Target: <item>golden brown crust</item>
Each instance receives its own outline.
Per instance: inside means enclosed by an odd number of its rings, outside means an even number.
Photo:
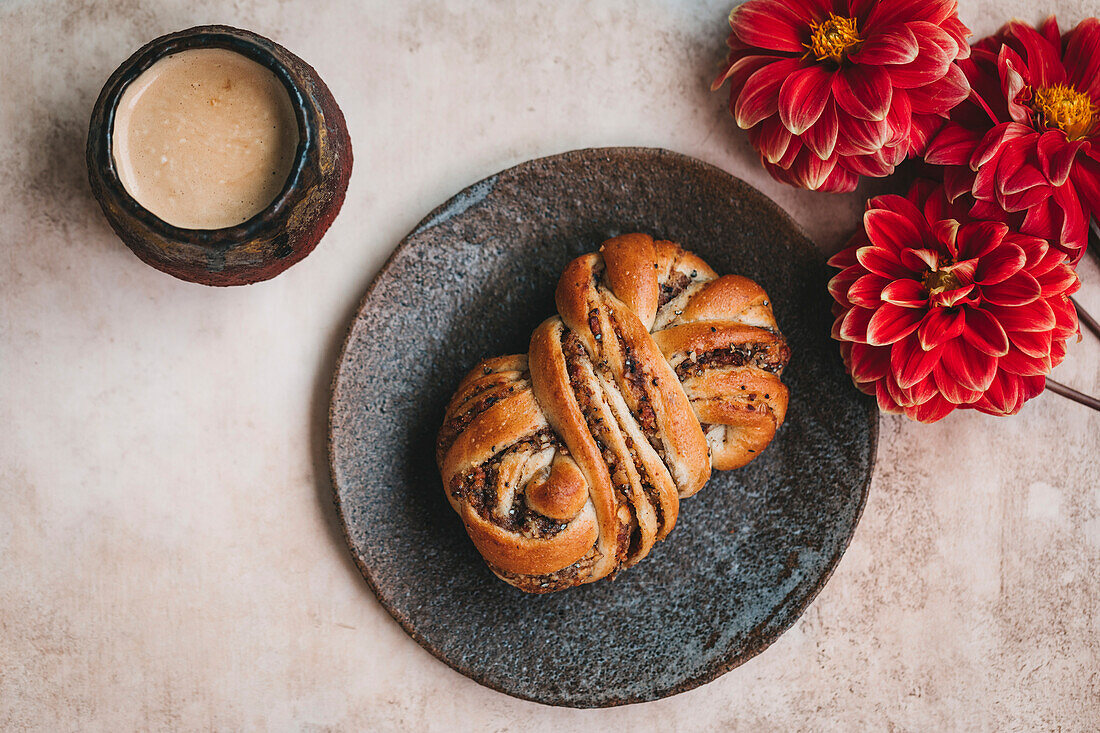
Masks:
[[[604,242],[599,252],[577,257],[564,270],[555,295],[560,316],[548,319],[533,332],[528,354],[483,360],[460,384],[450,403],[437,442],[437,458],[450,501],[495,575],[527,592],[549,592],[603,578],[640,561],[675,526],[680,498],[697,493],[714,469],[741,467],[766,447],[785,417],[788,395],[779,378],[790,355],[762,287],[744,277],[717,275],[704,261],[675,244],[630,233]]]

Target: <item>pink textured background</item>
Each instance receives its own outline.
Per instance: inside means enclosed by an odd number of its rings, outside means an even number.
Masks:
[[[787,208],[825,250],[836,250],[856,224],[865,194],[834,196],[793,191],[769,180],[725,112],[725,96],[706,89],[723,55],[728,0],[516,3],[451,0],[447,2],[7,0],[0,7],[0,427],[0,729],[70,729],[563,730],[584,728],[894,730],[1095,729],[1100,715],[1100,415],[1048,394],[1009,420],[959,413],[932,427],[884,417],[876,475],[862,523],[836,574],[802,619],[767,652],[709,685],[656,703],[602,711],[555,710],[490,692],[443,666],[408,638],[373,599],[339,538],[325,473],[323,401],[336,343],[368,281],[398,241],[425,213],[467,184],[522,160],[573,148],[604,145],[659,145],[713,162],[755,185]],[[343,212],[315,253],[276,280],[247,288],[215,290],[179,282],[140,263],[111,233],[88,192],[83,165],[84,136],[92,102],[110,71],[144,41],[168,31],[210,21],[244,26],[278,40],[319,69],[344,109],[355,147],[356,167]],[[962,0],[962,18],[982,36],[1013,15],[1035,22],[1051,8],[1069,23],[1100,10],[1093,0],[1056,0],[1044,8],[1022,0]],[[1087,337],[1056,372],[1058,380],[1100,394],[1100,342]],[[1090,258],[1082,267],[1082,302],[1100,314],[1100,270]]]

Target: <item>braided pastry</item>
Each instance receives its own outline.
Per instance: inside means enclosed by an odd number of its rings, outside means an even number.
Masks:
[[[437,443],[437,457],[448,499],[495,575],[527,592],[549,592],[597,580],[639,562],[675,526],[680,498],[694,495],[708,479],[712,467],[723,470],[743,466],[768,445],[784,418],[789,394],[779,378],[790,356],[764,291],[753,281],[734,275],[719,277],[704,261],[676,245],[638,233],[606,240],[599,252],[581,256],[568,264],[555,292],[559,315],[544,322],[533,333],[528,354],[497,357],[483,361],[463,379],[449,405]]]

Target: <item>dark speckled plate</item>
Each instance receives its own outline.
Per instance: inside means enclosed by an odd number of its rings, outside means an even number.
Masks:
[[[829,335],[830,320],[824,260],[787,215],[765,196],[717,168],[678,154],[653,149],[617,148],[576,151],[525,163],[471,186],[432,213],[403,241],[371,286],[353,323],[334,378],[330,418],[330,459],[337,504],[354,558],[379,600],[415,640],[448,665],[486,686],[523,698],[550,704],[597,707],[657,699],[706,683],[762,651],[796,620],[827,580],[849,542],[863,507],[875,456],[877,417],[875,406],[852,387]],[[635,230],[672,240],[701,255],[720,273],[743,273],[765,286],[794,354],[784,380],[792,391],[787,421],[763,456],[742,470],[715,473],[706,488],[682,504],[676,529],[641,564],[610,580],[542,596],[526,595],[492,576],[445,499],[432,448],[447,400],[464,373],[483,357],[525,351],[532,328],[554,312],[553,291],[564,264],[614,235]]]

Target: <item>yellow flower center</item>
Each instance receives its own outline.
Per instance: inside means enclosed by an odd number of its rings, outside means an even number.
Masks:
[[[1031,105],[1037,116],[1037,122],[1041,127],[1061,129],[1069,140],[1081,140],[1089,135],[1098,116],[1098,110],[1088,95],[1066,84],[1057,84],[1053,86],[1037,88],[1033,90]]]
[[[830,13],[828,19],[820,22],[810,21],[811,37],[810,43],[803,45],[820,61],[830,59],[838,63],[842,62],[848,52],[859,46],[863,40],[858,36],[856,19],[840,16]]]
[[[943,270],[930,270],[922,277],[922,285],[930,297],[949,290],[953,290],[958,289],[961,285],[959,278],[953,271]]]

